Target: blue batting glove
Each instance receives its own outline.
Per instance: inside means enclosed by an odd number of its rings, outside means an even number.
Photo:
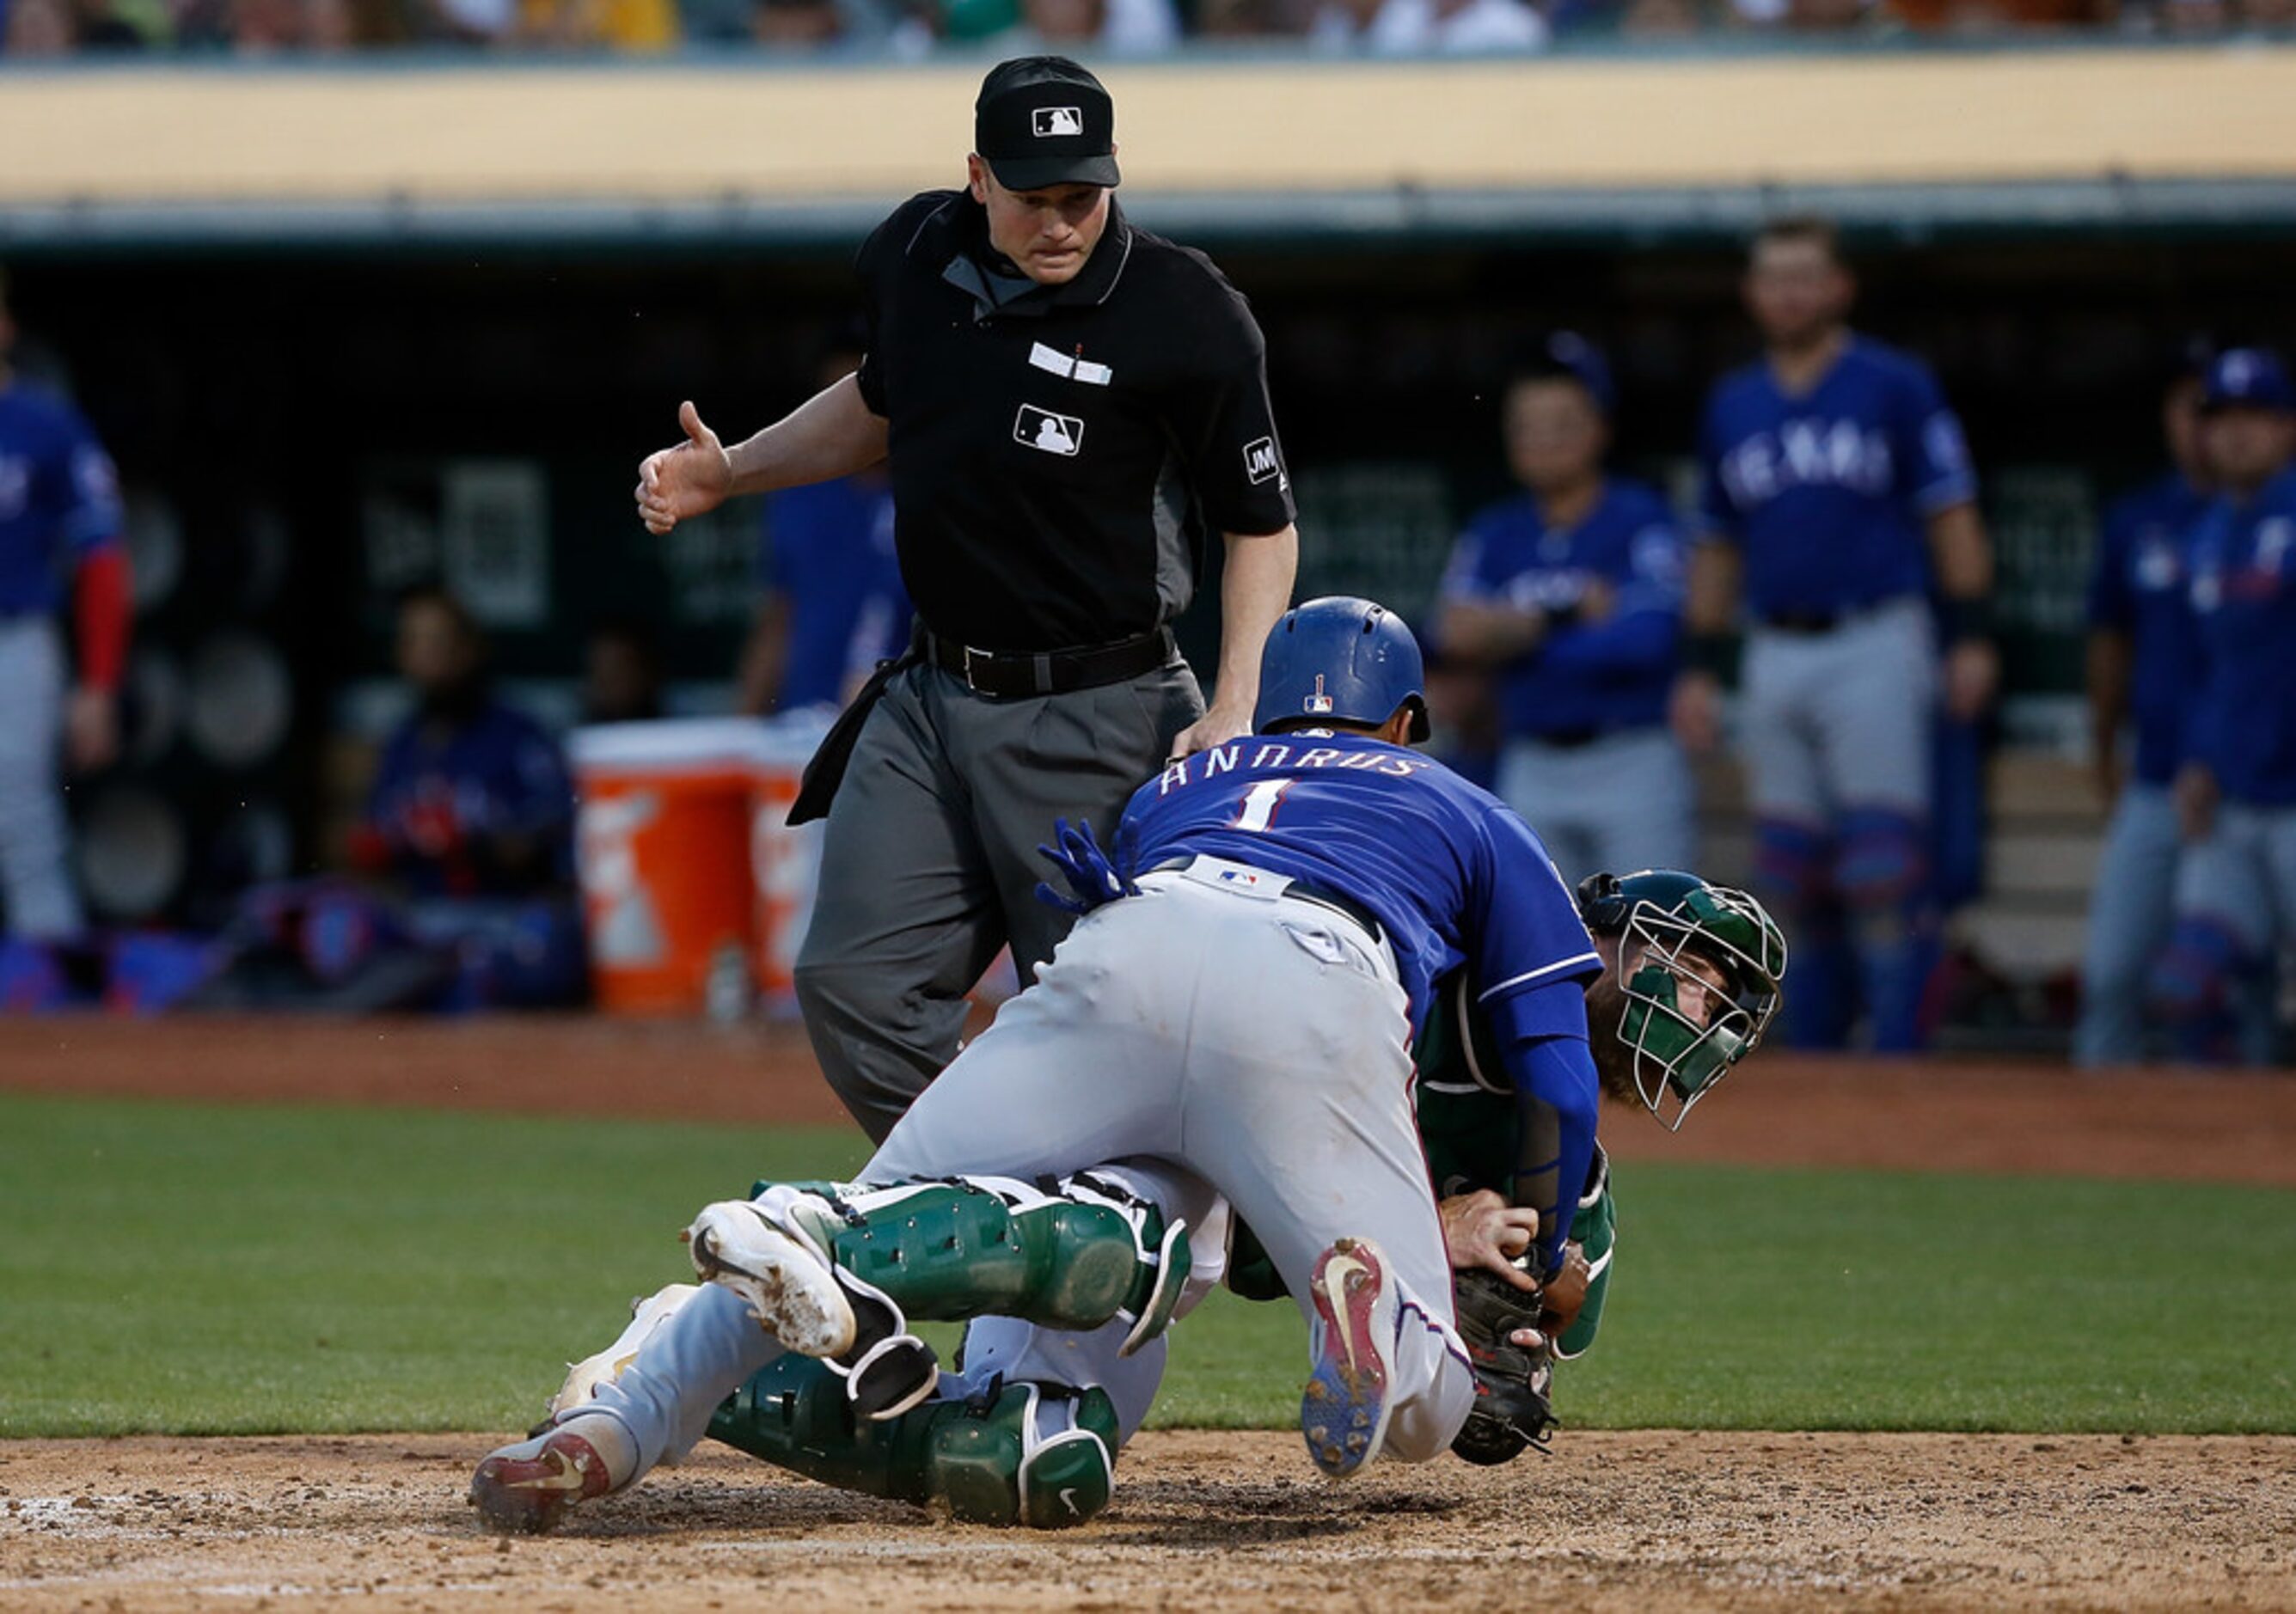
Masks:
[[[1119,826],[1117,846],[1119,856],[1113,860],[1099,845],[1088,820],[1072,826],[1063,818],[1055,821],[1055,845],[1039,845],[1037,850],[1054,866],[1068,888],[1066,894],[1048,881],[1038,883],[1035,894],[1041,903],[1079,916],[1108,902],[1139,893],[1128,867],[1137,846],[1137,826],[1128,823]]]

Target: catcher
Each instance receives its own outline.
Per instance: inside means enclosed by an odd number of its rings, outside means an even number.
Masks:
[[[690,1232],[706,1289],[651,1302],[606,1357],[614,1375],[540,1435],[480,1464],[472,1497],[498,1527],[546,1529],[572,1504],[623,1486],[718,1422],[721,1437],[763,1413],[769,1454],[858,1488],[941,1498],[959,1516],[1075,1523],[1105,1505],[1114,1447],[1154,1393],[1155,1349],[1128,1374],[1088,1372],[1108,1343],[1119,1360],[1152,1344],[1208,1268],[1188,1248],[1225,1252],[1223,1194],[1256,1219],[1288,1287],[1308,1300],[1315,1358],[1301,1425],[1316,1465],[1341,1478],[1381,1454],[1422,1461],[1447,1446],[1485,1400],[1520,1428],[1523,1407],[1484,1388],[1455,1320],[1443,1230],[1402,1097],[1408,1069],[1400,1011],[1429,1003],[1431,966],[1469,960],[1496,985],[1476,999],[1500,1062],[1525,1094],[1513,1188],[1556,1218],[1548,1227],[1499,1219],[1494,1256],[1513,1231],[1535,1242],[1542,1274],[1566,1276],[1562,1225],[1589,1172],[1598,1064],[1653,1107],[1691,1102],[1755,1043],[1776,1003],[1775,930],[1749,903],[1691,880],[1679,913],[1619,899],[1606,956],[1519,818],[1400,746],[1424,733],[1415,643],[1367,602],[1324,601],[1301,608],[1269,639],[1260,730],[1295,743],[1240,745],[1144,786],[1125,824],[1151,851],[1138,887],[1086,837],[1066,836],[1058,860],[1094,915],[1046,973],[897,1128],[861,1189],[789,1183],[705,1209]],[[919,1405],[942,1387],[909,1315],[1018,1317],[1050,1331],[1010,1363],[960,1401]],[[1531,1311],[1479,1350],[1491,1382],[1538,1346]],[[1025,1180],[972,1170],[1036,1172],[1093,1147],[1121,1166]],[[1590,1038],[1585,987],[1624,963],[1623,982]],[[1342,866],[1308,849],[1346,847],[1357,874],[1336,888],[1294,871]],[[1123,1061],[1124,1081],[1078,1082],[1089,1059]],[[1141,976],[1115,967],[1121,956],[1175,961]],[[1041,1124],[1024,1137],[996,1123],[1019,1110]]]

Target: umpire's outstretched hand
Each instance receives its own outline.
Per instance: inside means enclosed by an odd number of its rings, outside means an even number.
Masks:
[[[659,536],[671,531],[680,520],[707,512],[720,504],[730,492],[734,478],[732,463],[717,435],[703,423],[693,403],[686,401],[680,404],[679,421],[688,440],[649,455],[642,463],[636,495],[637,512],[649,531]]]

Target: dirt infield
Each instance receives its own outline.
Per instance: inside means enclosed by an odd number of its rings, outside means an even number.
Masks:
[[[152,1022],[91,1017],[0,1020],[0,1089],[299,1102],[350,1102],[743,1122],[844,1124],[845,1117],[823,1083],[801,1031],[788,1027],[726,1029],[683,1021],[630,1021],[578,1017],[466,1020],[183,1018]],[[2054,1064],[1824,1060],[1765,1052],[1673,1137],[1623,1114],[1605,1125],[1605,1142],[1618,1157],[2137,1176],[2296,1186],[2296,1080],[2288,1077],[2136,1071],[2082,1075]]]
[[[1086,1531],[1061,1535],[988,1530],[796,1481],[730,1454],[708,1454],[575,1517],[560,1537],[505,1543],[480,1533],[460,1493],[483,1437],[0,1445],[0,1606],[20,1610],[259,1609],[365,1603],[407,1610],[1030,1609],[1554,1609],[1590,1610],[2288,1608],[2296,1605],[2296,1441],[2233,1438],[2125,1442],[2116,1438],[1657,1434],[1572,1435],[1551,1459],[1477,1471],[1454,1462],[1379,1471],[1345,1487],[1318,1481],[1288,1435],[1147,1434],[1128,1457],[1116,1505]]]
[[[988,1609],[1424,1608],[1620,1610],[2296,1609],[2296,1439],[1570,1432],[1551,1457],[1481,1471],[1450,1460],[1333,1487],[1316,1481],[1291,1435],[1149,1434],[1127,1456],[1115,1508],[1086,1531],[1062,1536],[986,1530],[805,1484],[721,1450],[579,1516],[562,1537],[507,1544],[480,1533],[461,1492],[492,1436],[0,1443],[0,1610],[300,1609],[356,1602],[412,1610]],[[560,1020],[460,1022],[0,1020],[0,1089],[786,1122],[841,1120],[795,1031]],[[2046,1067],[1829,1062],[1765,1056],[1672,1140],[1632,1116],[1607,1127],[1620,1157],[2110,1175],[2296,1185],[2296,1080],[2136,1073],[2084,1077]]]

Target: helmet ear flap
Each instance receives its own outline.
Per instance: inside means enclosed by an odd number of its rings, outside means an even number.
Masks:
[[[1590,930],[1599,933],[1611,933],[1624,928],[1626,901],[1619,876],[1609,873],[1597,873],[1584,877],[1576,889],[1575,899],[1581,916]]]

